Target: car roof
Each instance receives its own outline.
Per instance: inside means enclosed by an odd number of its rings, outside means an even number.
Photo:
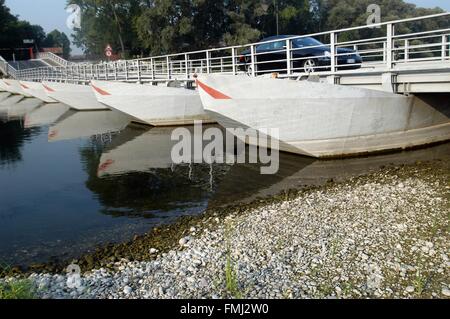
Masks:
[[[267,37],[261,40],[261,42],[269,41],[274,40],[280,39],[284,39],[292,37],[296,37],[296,35],[276,35],[278,36],[273,36]]]

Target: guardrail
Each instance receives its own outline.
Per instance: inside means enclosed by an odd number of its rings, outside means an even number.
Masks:
[[[10,76],[14,78],[18,77],[17,70],[8,63],[4,58],[0,56],[0,71],[6,76]]]
[[[37,54],[37,58],[40,59],[46,59],[52,61],[57,64],[63,66],[68,66],[72,63],[64,59],[57,55],[50,52],[40,52]]]
[[[276,72],[288,77],[314,73],[332,75],[366,72],[373,70],[388,72],[402,65],[412,65],[419,62],[423,63],[430,62],[441,63],[450,61],[450,12],[432,15],[357,27],[273,40],[243,45],[188,52],[138,59],[95,64],[68,64],[63,67],[48,67],[18,71],[17,76],[22,79],[37,81],[46,80],[52,81],[87,82],[93,79],[102,80],[137,82],[152,82],[176,80],[191,80],[194,73],[218,73],[231,74],[246,73],[252,76]],[[426,30],[422,22],[433,19],[434,25],[440,25],[436,29]],[[402,27],[410,25],[415,32],[406,34],[401,33]]]

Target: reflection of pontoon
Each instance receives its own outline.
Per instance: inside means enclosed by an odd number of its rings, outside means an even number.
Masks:
[[[0,107],[10,106],[14,105],[18,103],[22,100],[24,99],[24,97],[20,95],[10,95],[10,96],[2,101],[0,101]]]
[[[104,110],[108,109],[106,106],[98,102],[90,86],[74,84],[64,83],[47,82],[43,82],[44,88],[48,96],[55,100],[65,104],[76,110],[82,111],[85,110]]]
[[[183,125],[191,124],[196,120],[201,120],[205,122],[214,122],[206,114],[203,108],[199,95],[197,91],[183,88],[123,83],[119,82],[92,81],[92,86],[99,101],[114,109],[129,115],[141,122],[156,126]]]
[[[209,206],[219,206],[232,204],[240,202],[250,202],[255,199],[276,195],[292,189],[300,189],[306,186],[315,186],[322,185],[331,180],[338,182],[357,176],[365,175],[375,171],[384,166],[407,164],[413,164],[419,161],[427,161],[439,159],[450,159],[450,143],[448,143],[428,148],[389,154],[366,157],[330,160],[316,160],[312,158],[299,156],[287,153],[280,153],[280,171],[274,175],[260,175],[259,165],[254,164],[234,165],[218,186],[217,191],[209,202]]]
[[[0,116],[4,117],[8,119],[21,118],[25,116],[28,113],[39,107],[43,103],[41,100],[33,98],[26,98],[15,104],[13,104],[5,106],[0,106]]]
[[[0,92],[0,102],[4,101],[5,100],[10,97],[11,94],[8,92]]]
[[[52,103],[50,104],[45,104],[29,113],[25,115],[24,122],[24,127],[28,128],[46,125],[52,124],[58,120],[61,116],[69,110],[69,108],[67,105],[59,103]]]
[[[121,131],[123,129],[127,126],[130,120],[127,116],[121,114],[113,111],[102,111],[80,112],[69,110],[49,129],[48,137],[49,141],[56,141],[80,138],[83,137],[88,137],[99,134],[109,133]]]
[[[20,84],[22,88],[22,90],[34,97],[39,99],[45,102],[46,103],[56,103],[57,101],[49,97],[46,93],[43,85],[41,82],[21,81],[20,80]]]
[[[107,151],[102,154],[98,172],[99,176],[121,174],[131,172],[144,172],[156,168],[170,168],[173,164],[171,151],[172,152],[173,147],[179,142],[171,140],[172,133],[176,128],[167,127],[153,128],[149,130],[145,130],[142,128],[128,127],[115,139]],[[196,132],[193,126],[183,128],[189,130],[192,138],[192,143],[196,139],[202,140],[203,131]],[[191,149],[191,158],[193,163],[195,158],[198,162],[202,162],[202,152],[194,156],[194,146]],[[213,126],[203,126],[204,130]]]

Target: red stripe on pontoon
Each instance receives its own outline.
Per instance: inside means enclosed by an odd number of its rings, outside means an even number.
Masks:
[[[26,89],[29,89],[29,87],[21,83],[20,84],[21,86]]]
[[[11,86],[8,82],[4,81],[3,81],[6,85]]]
[[[100,94],[106,96],[111,95],[111,94],[95,86],[96,85],[91,84],[92,87]]]
[[[230,99],[232,98],[212,88],[198,80],[196,80],[197,85],[200,87],[207,93],[212,97],[215,99],[220,99],[225,100]]]
[[[114,160],[108,159],[108,160],[101,164],[98,169],[98,172],[103,172],[107,170],[110,166],[114,164]]]
[[[49,87],[44,84],[42,84],[47,91],[52,92],[56,92],[51,88]]]

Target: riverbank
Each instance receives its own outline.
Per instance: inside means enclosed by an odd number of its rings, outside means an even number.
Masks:
[[[190,229],[166,234],[172,237],[172,245],[152,246],[150,242],[140,245],[143,258],[136,258],[139,249],[133,252],[135,261],[115,260],[82,274],[82,288],[68,289],[66,275],[34,273],[27,277],[36,284],[38,298],[47,298],[264,298],[450,298],[449,251],[450,165],[449,161],[434,161],[408,166],[384,168],[375,173],[340,183],[330,183],[324,186],[296,192],[233,209],[225,214],[207,212],[203,218],[191,219],[187,225]]]

